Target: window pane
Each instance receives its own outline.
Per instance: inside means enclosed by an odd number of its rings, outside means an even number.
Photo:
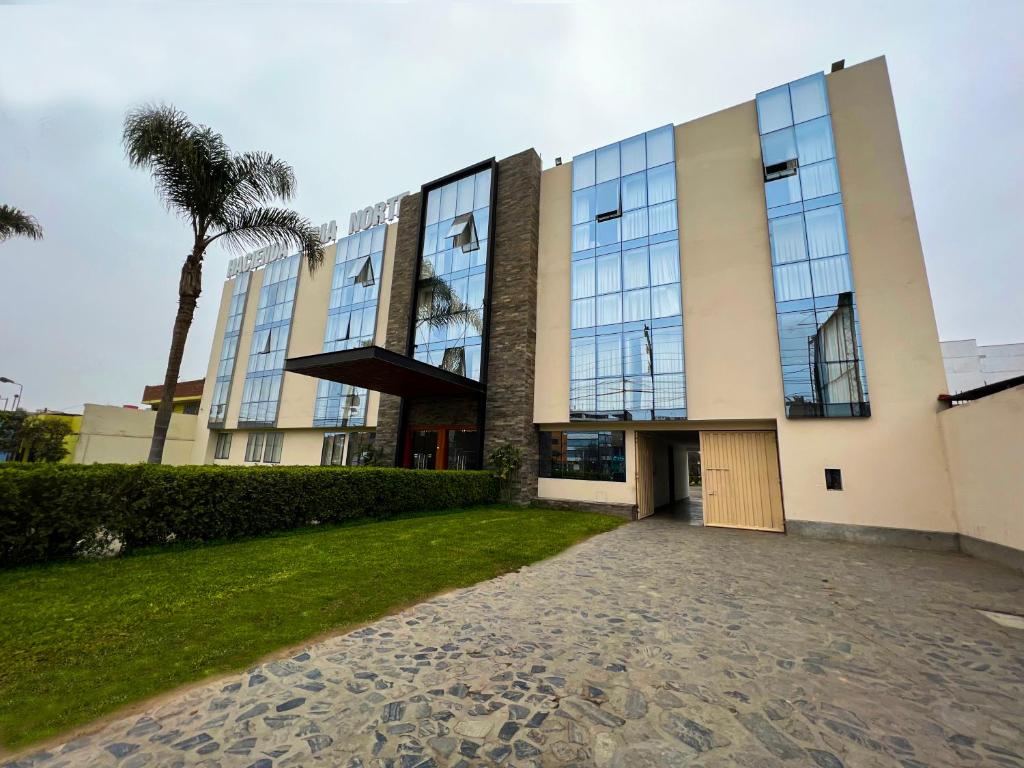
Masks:
[[[622,372],[621,345],[621,336],[616,334],[597,337],[597,377],[621,376]]]
[[[675,169],[674,165],[664,165],[650,170],[647,175],[648,181],[648,201],[650,205],[661,203],[676,199]]]
[[[617,213],[620,211],[619,200],[619,180],[614,180],[598,184],[596,188],[596,207],[595,209],[597,216]]]
[[[445,186],[441,189],[440,220],[454,219],[456,207],[456,197],[457,193],[456,184],[452,183]]]
[[[673,133],[674,127],[670,125],[650,131],[646,133],[647,153],[647,167],[651,168],[674,161]]]
[[[669,241],[650,246],[650,280],[652,285],[660,285],[668,283],[679,283],[679,263],[677,241]]]
[[[596,246],[596,231],[595,222],[591,222],[577,225],[573,228],[573,252],[577,252],[590,249]]]
[[[596,226],[596,245],[599,247],[607,245],[612,245],[620,242],[620,218],[614,218],[606,221],[598,222]]]
[[[645,169],[646,165],[646,159],[645,136],[641,135],[621,142],[621,164],[623,176]]]
[[[595,293],[595,260],[592,258],[572,262],[572,297],[575,299],[593,296]]]
[[[646,206],[647,204],[647,181],[645,172],[641,172],[628,176],[622,178],[622,210],[630,210]]]
[[[642,331],[634,331],[623,334],[623,351],[624,367],[626,375],[642,375],[650,373],[650,356],[647,344],[647,338]]]
[[[582,155],[576,156],[573,160],[573,189],[576,190],[595,185],[595,152],[589,152]]]
[[[807,253],[805,240],[803,216],[799,214],[797,215],[777,218],[769,221],[770,235],[773,263],[778,264],[807,259]]]
[[[783,85],[757,95],[756,102],[760,133],[765,134],[792,125],[793,121],[790,104],[789,86]]]
[[[653,408],[657,411],[668,410],[680,410],[685,409],[685,379],[681,374],[655,375]]]
[[[805,218],[809,256],[813,258],[819,258],[848,252],[843,219],[843,206],[830,206],[805,213]]]
[[[573,192],[573,224],[578,224],[594,220],[596,216],[595,209],[595,197],[596,191],[594,187],[591,187]]]
[[[658,318],[676,316],[680,315],[680,285],[676,284],[658,286],[651,289],[652,318]]]
[[[795,131],[796,143],[800,164],[806,165],[835,157],[830,117],[823,117],[796,126]]]
[[[812,278],[815,296],[838,294],[853,291],[849,267],[848,258],[845,254],[811,261]]]
[[[603,325],[616,324],[621,322],[621,295],[616,293],[599,296],[596,303],[596,324],[600,326]]]
[[[426,220],[426,224],[434,224],[439,220],[440,204],[440,190],[436,189],[429,192],[427,199]]]
[[[620,273],[620,253],[611,253],[596,258],[596,280],[598,293],[602,294],[619,291],[621,288]]]
[[[475,191],[474,196],[474,208],[480,208],[489,207],[490,203],[490,192],[491,170],[487,169],[476,174],[474,178]]]
[[[571,339],[571,379],[589,379],[595,377],[595,337],[590,337]]]
[[[609,379],[598,379],[596,383],[596,404],[598,412],[621,412],[623,409],[623,387],[621,378],[611,378]]]
[[[648,214],[647,209],[643,208],[625,212],[621,220],[622,241],[627,241],[639,238],[644,237],[648,234]]]
[[[828,110],[824,76],[819,73],[794,82],[789,85],[792,101],[793,122],[798,123],[813,119],[828,114]]]
[[[799,181],[799,174],[794,175],[782,178],[765,183],[766,204],[769,209],[779,206],[801,201],[801,193]]]
[[[614,179],[617,179],[620,175],[619,150],[618,143],[596,150],[596,183],[600,183]]]
[[[786,128],[764,135],[761,139],[763,163],[765,167],[770,165],[787,161],[797,157],[797,146],[793,129]]]
[[[671,201],[658,205],[653,205],[648,208],[650,221],[649,226],[649,233],[653,235],[676,230],[677,229],[676,210],[676,201]]]
[[[457,192],[456,215],[464,214],[473,210],[475,179],[472,175],[461,179],[457,183]]]
[[[570,383],[570,413],[589,413],[595,411],[595,400],[594,395],[595,391],[593,379],[588,380],[574,381]]]
[[[623,294],[623,322],[629,322],[651,318],[650,311],[650,290],[645,288],[640,290],[628,291]]]
[[[801,167],[799,176],[801,183],[803,200],[807,200],[828,195],[839,193],[839,181],[834,159],[815,164]]]
[[[812,297],[810,270],[808,262],[796,262],[789,264],[785,264],[773,267],[776,301],[781,302],[807,298]]]
[[[572,306],[572,329],[594,327],[594,319],[595,303],[593,298],[587,298],[573,301]]]
[[[648,248],[640,248],[623,252],[623,288],[626,290],[643,287],[649,285],[648,264]]]
[[[683,371],[683,336],[681,326],[666,328],[658,328],[653,331],[653,345],[654,367],[655,373],[674,373]]]

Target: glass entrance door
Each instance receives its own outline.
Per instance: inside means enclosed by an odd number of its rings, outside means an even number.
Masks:
[[[412,456],[411,467],[415,469],[436,469],[439,450],[439,430],[412,430],[411,441]]]

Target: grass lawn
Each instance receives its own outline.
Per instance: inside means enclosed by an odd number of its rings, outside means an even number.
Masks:
[[[209,675],[242,669],[270,652],[322,633],[370,621],[438,592],[472,584],[553,555],[588,536],[615,528],[621,521],[602,515],[561,511],[483,507],[291,533],[240,542],[158,551],[112,560],[68,563],[0,572],[0,744],[10,750],[89,721],[125,705]]]

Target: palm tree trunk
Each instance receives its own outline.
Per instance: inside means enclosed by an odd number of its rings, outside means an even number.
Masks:
[[[164,382],[164,389],[157,413],[148,461],[152,464],[161,464],[164,447],[173,409],[173,401],[185,345],[201,290],[201,271],[203,251],[202,247],[198,242],[183,266],[179,286],[179,304],[172,332],[172,336]]]

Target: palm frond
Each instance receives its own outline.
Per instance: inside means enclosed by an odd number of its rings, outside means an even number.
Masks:
[[[0,242],[15,236],[23,236],[32,239],[42,239],[43,231],[36,218],[12,206],[0,204]]]
[[[242,211],[223,221],[221,231],[206,239],[206,246],[223,237],[223,242],[230,250],[243,251],[279,243],[301,252],[305,258],[310,272],[315,272],[324,260],[324,244],[320,241],[319,229],[297,213],[287,209],[268,207],[262,207]]]
[[[472,309],[455,293],[450,284],[440,277],[433,274],[426,263],[427,268],[425,277],[421,278],[418,285],[419,297],[417,304],[417,321],[426,323],[430,328],[444,328],[461,321],[467,322],[478,332],[482,331],[482,317],[479,310]]]

